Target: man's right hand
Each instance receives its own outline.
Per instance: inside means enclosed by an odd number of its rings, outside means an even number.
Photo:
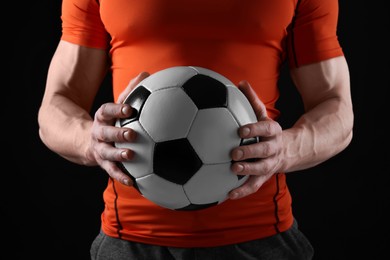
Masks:
[[[136,85],[150,75],[146,72],[141,72],[136,78],[132,79],[127,87],[120,95],[116,103],[105,103],[98,108],[94,116],[94,120],[91,130],[91,137],[88,155],[91,159],[96,161],[98,165],[108,173],[110,177],[125,185],[129,186],[133,185],[131,178],[124,173],[117,165],[116,162],[121,161],[127,161],[132,159],[134,155],[133,150],[122,148],[116,148],[113,144],[117,142],[131,142],[135,140],[136,134],[132,129],[115,127],[115,123],[118,118],[126,118],[130,117],[133,110],[129,105],[123,103],[123,102],[127,96]]]

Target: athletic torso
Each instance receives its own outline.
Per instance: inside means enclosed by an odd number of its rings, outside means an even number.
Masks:
[[[147,71],[151,73],[171,66],[188,65],[205,67],[220,73],[236,83],[244,79],[249,81],[267,107],[269,116],[275,119],[279,113],[274,107],[279,95],[277,84],[280,67],[287,60],[292,67],[341,55],[342,51],[337,40],[334,22],[337,16],[337,0],[273,0],[250,0],[246,1],[230,0],[191,0],[187,1],[177,0],[160,1],[156,0],[99,0],[64,0],[63,19],[64,23],[63,40],[95,48],[108,48],[112,59],[113,88],[115,98],[140,71]],[[239,200],[229,200],[217,206],[198,211],[183,212],[162,208],[142,197],[136,189],[128,187],[110,179],[104,194],[105,209],[102,215],[102,229],[107,235],[140,242],[173,246],[214,246],[235,243],[269,236],[288,229],[293,224],[293,216],[291,208],[291,196],[287,186],[285,174],[280,173],[275,175],[254,194]]]

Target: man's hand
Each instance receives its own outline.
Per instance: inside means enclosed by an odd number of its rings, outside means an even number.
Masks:
[[[121,161],[127,161],[132,159],[134,154],[131,150],[123,148],[116,148],[113,144],[116,142],[131,142],[135,140],[136,134],[131,128],[120,128],[113,126],[118,118],[127,118],[131,116],[132,108],[128,105],[123,103],[126,97],[137,84],[150,75],[145,72],[141,72],[136,78],[132,79],[126,89],[122,92],[118,98],[117,103],[105,103],[96,111],[91,131],[91,138],[90,143],[89,156],[93,157],[100,167],[104,169],[112,178],[117,180],[123,184],[131,186],[133,184],[131,178],[124,173],[122,171],[117,165],[116,162]]]
[[[257,116],[258,122],[242,126],[239,130],[239,136],[246,139],[249,138],[260,137],[260,142],[248,145],[240,146],[234,149],[231,154],[233,160],[235,161],[232,165],[232,170],[239,175],[250,175],[247,181],[241,186],[231,191],[229,195],[230,199],[238,199],[256,192],[271,176],[279,171],[280,152],[282,148],[282,128],[278,123],[267,116],[266,108],[264,104],[258,97],[247,81],[241,81],[238,85],[238,87],[248,99],[252,106]],[[247,159],[256,159],[249,161]]]

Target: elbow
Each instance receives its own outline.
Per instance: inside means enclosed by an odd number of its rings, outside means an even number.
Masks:
[[[47,141],[48,138],[47,137],[45,134],[45,132],[40,125],[38,129],[38,134],[41,141],[45,146],[49,148],[49,145]]]
[[[48,140],[47,131],[45,131],[45,124],[43,118],[43,116],[41,110],[39,110],[37,118],[38,128],[38,135],[41,141],[45,146],[49,148],[49,144],[47,140]]]
[[[353,129],[351,129],[348,133],[345,139],[344,146],[343,150],[344,149],[345,149],[351,144],[353,137]]]
[[[41,141],[46,147],[52,151],[54,151],[54,140],[56,140],[57,139],[52,136],[52,132],[50,124],[52,123],[52,119],[46,111],[48,110],[43,107],[42,105],[38,111],[37,117],[38,131],[38,135]]]
[[[341,149],[341,151],[345,149],[352,143],[353,137],[354,131],[353,133],[354,125],[354,114],[352,110],[351,108],[348,118],[347,116],[347,119],[343,120],[344,124],[344,131],[343,138],[342,142],[339,143],[342,144]]]

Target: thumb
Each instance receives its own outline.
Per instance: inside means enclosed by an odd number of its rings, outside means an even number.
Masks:
[[[259,98],[254,90],[251,86],[247,81],[244,80],[239,82],[238,87],[246,97],[254,110],[258,120],[263,120],[268,117],[266,107],[264,103]]]
[[[150,75],[148,72],[141,72],[141,73],[131,80],[127,86],[124,91],[122,91],[118,97],[117,102],[119,104],[123,103],[127,96],[136,86],[138,84],[144,79]]]

